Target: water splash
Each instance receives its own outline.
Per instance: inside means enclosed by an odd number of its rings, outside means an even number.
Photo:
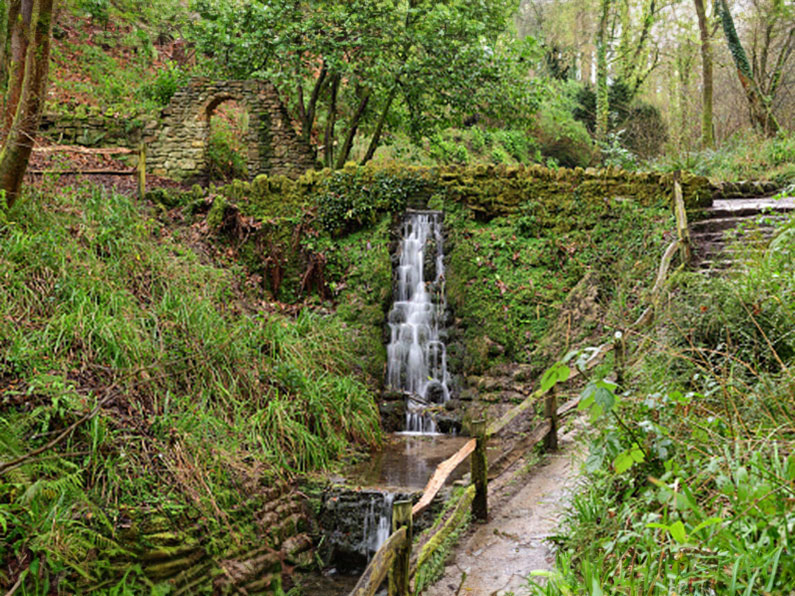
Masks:
[[[409,396],[406,417],[406,431],[414,433],[433,433],[437,431],[434,421],[425,411],[428,406],[445,403],[450,399],[446,349],[440,334],[446,308],[444,258],[441,213],[428,211],[408,212],[404,219],[399,253],[400,258],[396,273],[396,299],[389,314],[391,337],[388,347],[387,385],[393,389],[405,391]]]

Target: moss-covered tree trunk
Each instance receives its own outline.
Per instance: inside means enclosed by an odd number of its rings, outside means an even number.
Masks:
[[[598,140],[605,140],[608,128],[609,100],[607,76],[607,25],[611,0],[600,0],[600,18],[597,33],[596,45],[597,47],[597,74],[596,103],[596,136]]]
[[[23,178],[33,147],[33,143],[45,98],[49,61],[53,9],[55,0],[22,0],[21,17],[14,26],[16,36],[33,40],[25,46],[25,55],[12,54],[14,69],[25,69],[21,78],[12,71],[9,80],[9,99],[6,106],[7,110],[14,106],[14,115],[0,152],[0,187],[6,194],[6,204],[9,208],[15,201],[19,194]],[[36,19],[31,28],[32,19],[27,22],[28,31],[16,31],[17,27],[26,27],[26,15],[35,15]],[[18,85],[18,89],[12,88],[12,83]],[[13,97],[18,99],[13,103],[9,100]]]
[[[754,78],[752,70],[746,54],[735,28],[734,22],[728,7],[726,0],[716,0],[725,37],[736,68],[739,80],[742,86],[749,104],[751,120],[753,125],[766,135],[773,136],[779,131],[780,127],[772,111],[770,98],[763,94]]]
[[[701,145],[705,148],[714,148],[713,121],[713,68],[711,38],[708,28],[704,0],[694,0],[700,35],[700,48],[702,68],[702,107],[701,130]]]

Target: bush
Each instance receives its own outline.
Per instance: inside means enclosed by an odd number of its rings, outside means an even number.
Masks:
[[[160,71],[155,79],[142,88],[142,95],[147,99],[153,100],[159,105],[163,106],[168,105],[171,99],[178,89],[187,83],[188,76],[176,63],[168,62],[164,70]]]
[[[537,137],[541,152],[544,157],[553,158],[559,165],[567,167],[584,167],[590,164],[594,156],[592,140],[585,126],[574,117],[576,105],[571,96],[577,88],[571,84],[564,85],[560,84],[553,87],[543,101],[538,111],[535,135]]]

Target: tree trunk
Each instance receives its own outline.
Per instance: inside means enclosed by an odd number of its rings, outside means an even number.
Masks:
[[[340,79],[340,75],[334,75],[332,79],[330,94],[331,92],[328,117],[324,140],[324,162],[325,166],[330,168],[333,164],[334,148],[334,141],[337,112],[337,101]]]
[[[597,38],[596,42],[597,50],[597,72],[596,76],[597,80],[596,97],[596,138],[601,141],[605,140],[607,135],[609,107],[608,102],[607,61],[607,27],[608,21],[610,0],[600,0],[601,13],[597,31]]]
[[[337,159],[336,169],[342,169],[349,156],[355,136],[357,133],[359,124],[369,102],[371,91],[369,88],[364,90],[356,111],[350,123],[346,137]]]
[[[21,82],[16,109],[9,131],[0,154],[0,187],[6,194],[6,206],[11,207],[18,196],[33,146],[33,141],[37,130],[45,96],[48,72],[53,8],[54,0],[39,0],[36,21],[32,34],[32,42],[21,59],[24,66],[24,74]],[[25,12],[27,0],[23,0],[23,16]],[[20,22],[24,24],[24,15]]]
[[[361,162],[362,166],[372,159],[379,144],[384,125],[394,99],[397,93],[398,86],[397,82],[390,91],[386,104],[379,119],[367,151]]]
[[[7,75],[8,49],[9,34],[11,25],[9,1],[5,0],[0,0],[0,84],[5,84]]]
[[[704,0],[694,0],[700,35],[700,47],[702,67],[702,101],[701,146],[705,148],[714,148],[713,122],[713,67],[711,41],[707,21]]]
[[[780,129],[779,125],[772,112],[769,99],[763,95],[757,83],[754,79],[749,61],[735,29],[734,22],[725,0],[716,0],[720,13],[720,17],[728,47],[734,61],[738,76],[749,104],[752,123],[764,134],[768,136],[774,136]]]
[[[13,0],[9,10],[10,59],[7,66],[8,70],[8,81],[4,107],[5,111],[5,116],[3,120],[3,138],[7,136],[15,117],[22,90],[26,66],[25,62],[31,33],[31,24],[34,0]]]
[[[299,117],[301,124],[301,139],[306,144],[311,144],[311,135],[315,120],[316,114],[317,103],[321,94],[325,87],[327,71],[325,61],[320,72],[313,88],[308,104],[305,105],[304,101],[303,88],[299,86],[298,93],[299,97],[298,106]]]

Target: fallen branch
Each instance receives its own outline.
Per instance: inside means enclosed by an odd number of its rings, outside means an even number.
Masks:
[[[112,392],[118,384],[115,383],[106,389],[107,395],[97,403],[94,409],[68,427],[60,434],[52,440],[44,445],[25,454],[12,461],[0,464],[0,474],[3,474],[17,467],[26,461],[56,446],[74,431],[77,427],[96,416],[104,405],[110,401],[116,394]]]

